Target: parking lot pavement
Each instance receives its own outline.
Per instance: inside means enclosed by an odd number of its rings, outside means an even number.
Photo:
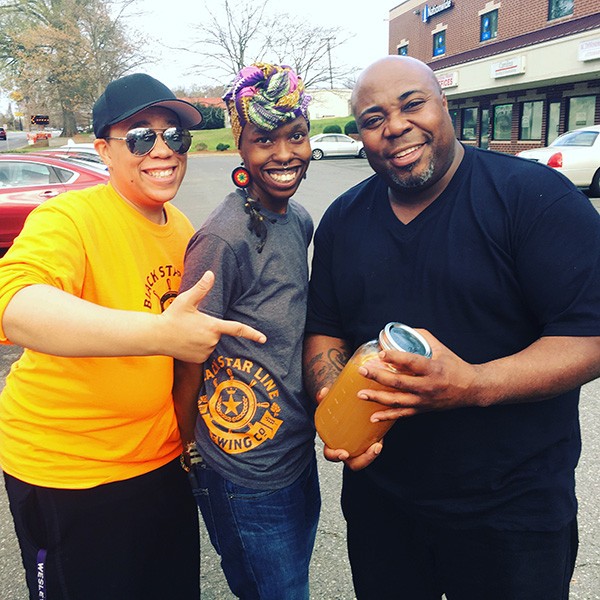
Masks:
[[[312,597],[321,600],[350,600],[354,598],[345,547],[345,531],[339,505],[339,498],[341,483],[341,465],[326,462],[322,457],[321,445],[318,450],[320,476],[323,499],[323,507],[312,564]],[[17,541],[14,531],[3,483],[0,486],[0,600],[28,600]],[[220,569],[218,557],[210,544],[206,530],[202,524],[200,532],[202,551],[201,578],[202,600],[227,600],[235,598],[230,592]],[[0,390],[4,385],[4,380],[12,364],[20,354],[20,348],[0,345]]]
[[[570,600],[600,600],[600,481],[597,476],[600,459],[600,379],[583,387],[580,407],[583,442],[583,453],[577,472],[577,492],[580,504],[579,514],[580,548],[571,589]],[[346,552],[344,523],[339,504],[341,481],[341,465],[326,462],[322,457],[321,446],[318,442],[317,448],[323,505],[311,567],[311,599],[316,600],[355,600]],[[28,600],[18,547],[3,485],[0,485],[0,600]],[[200,533],[202,548],[201,583],[203,600],[229,600],[234,598],[228,589],[219,565],[218,557],[210,544],[205,528],[201,525]],[[4,379],[12,363],[21,352],[18,348],[0,345],[0,389],[4,384]]]
[[[583,441],[583,452],[577,471],[577,492],[580,503],[579,519],[580,535],[580,548],[570,594],[571,600],[600,600],[600,481],[597,474],[600,461],[600,379],[583,387],[580,409]],[[320,444],[318,444],[319,468],[322,496],[322,512],[311,567],[311,597],[315,600],[354,600],[345,544],[345,528],[339,505],[341,481],[341,465],[326,462],[322,457]],[[211,210],[211,204],[220,201],[229,190],[229,172],[240,163],[236,156],[200,157],[189,161],[187,180],[178,196],[178,203],[197,226]],[[317,223],[328,202],[339,193],[372,173],[366,161],[357,159],[323,161],[311,166],[308,179],[301,187],[303,201]],[[0,600],[26,600],[27,597],[18,549],[3,485],[0,485]],[[202,561],[201,570],[202,600],[229,600],[234,598],[228,589],[219,566],[218,557],[210,544],[206,530],[201,526]],[[0,390],[11,365],[20,352],[17,348],[0,345]],[[591,199],[594,205],[600,212],[600,199]]]

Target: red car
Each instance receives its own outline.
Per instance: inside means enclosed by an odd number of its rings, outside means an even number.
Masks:
[[[0,140],[7,140],[7,136],[6,131],[3,127],[0,127]]]
[[[14,239],[20,232],[27,216],[37,205],[65,191],[81,189],[108,181],[108,173],[101,165],[97,167],[86,163],[39,154],[31,153],[27,154],[0,154],[0,256],[12,244]]]

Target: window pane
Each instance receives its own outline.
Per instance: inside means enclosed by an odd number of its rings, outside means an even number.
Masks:
[[[405,45],[398,48],[398,55],[408,55],[408,45]]]
[[[549,20],[554,19],[573,14],[574,4],[574,0],[549,0]]]
[[[456,130],[458,114],[458,110],[456,109],[451,109],[453,110],[449,110],[449,112],[452,122],[455,132]]]
[[[511,140],[512,120],[512,104],[507,104],[505,105],[500,105],[494,106],[493,137],[494,140]]]
[[[497,38],[498,11],[496,10],[481,15],[481,20],[480,41],[484,41],[490,39]]]
[[[433,56],[438,56],[444,54],[446,50],[446,32],[442,31],[434,35],[433,50]]]
[[[55,173],[56,171],[57,178],[61,183],[65,183],[72,179],[74,177],[75,173],[66,169],[57,167],[54,167]]]
[[[519,138],[522,140],[534,140],[541,139],[543,103],[540,101],[535,102],[525,102],[522,104],[521,127]]]
[[[462,126],[461,139],[466,140],[476,140],[476,127],[478,116],[478,108],[467,108],[463,109],[462,116]]]
[[[583,96],[581,97],[574,97],[569,99],[569,110],[568,129],[570,130],[594,124],[595,101],[595,96]]]
[[[480,129],[480,147],[486,150],[489,146],[490,120],[490,110],[487,108],[482,108],[481,112]]]
[[[19,185],[48,185],[50,182],[50,171],[47,166],[40,164],[26,162],[28,163],[18,163],[19,174],[18,174],[16,183]]]
[[[547,144],[549,144],[557,138],[559,129],[560,121],[560,102],[551,102],[548,108],[548,115],[547,138]]]
[[[554,145],[557,146],[570,146],[589,147],[593,146],[598,135],[598,132],[592,131],[578,131],[576,132],[568,132],[556,139]]]

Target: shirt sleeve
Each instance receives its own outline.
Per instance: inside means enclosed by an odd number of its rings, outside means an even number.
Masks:
[[[215,282],[213,287],[199,305],[199,310],[218,318],[223,318],[227,309],[240,294],[240,267],[234,251],[226,241],[216,235],[199,230],[192,238],[188,246],[185,257],[183,274],[180,291],[185,291],[190,288],[209,270],[215,274]]]
[[[562,195],[534,219],[529,220],[526,228],[518,228],[515,238],[515,264],[523,292],[532,311],[541,325],[543,336],[558,335],[583,336],[600,335],[600,215],[586,197],[576,189]]]
[[[3,314],[10,301],[19,290],[30,285],[42,284],[51,286],[80,297],[84,278],[86,264],[84,248],[78,228],[72,218],[62,209],[60,202],[48,202],[39,206],[28,216],[24,228],[7,253],[0,261],[0,341],[6,342],[7,338],[1,326]]]

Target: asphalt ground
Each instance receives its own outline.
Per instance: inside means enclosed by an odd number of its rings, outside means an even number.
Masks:
[[[580,548],[570,594],[571,600],[600,600],[600,481],[597,474],[600,460],[600,379],[583,387],[580,409],[583,441],[583,452],[577,471],[577,492],[580,504],[579,516]],[[354,600],[354,596],[345,545],[345,527],[339,504],[341,481],[341,465],[327,462],[322,458],[321,446],[317,441],[322,499],[322,510],[311,567],[311,599],[316,600]],[[199,225],[211,209],[231,187],[228,173],[240,162],[235,155],[191,157],[186,181],[175,202],[190,218],[195,225]],[[357,159],[334,159],[311,164],[308,177],[297,194],[317,223],[328,203],[341,192],[372,173],[366,161]],[[0,485],[0,600],[27,600],[27,595],[18,547],[3,485]],[[228,589],[220,568],[217,556],[209,542],[206,530],[201,524],[200,535],[202,548],[201,581],[203,600],[227,600],[235,598]],[[18,347],[0,346],[0,389],[11,365],[21,352]],[[600,212],[600,199],[592,199],[593,204]]]

